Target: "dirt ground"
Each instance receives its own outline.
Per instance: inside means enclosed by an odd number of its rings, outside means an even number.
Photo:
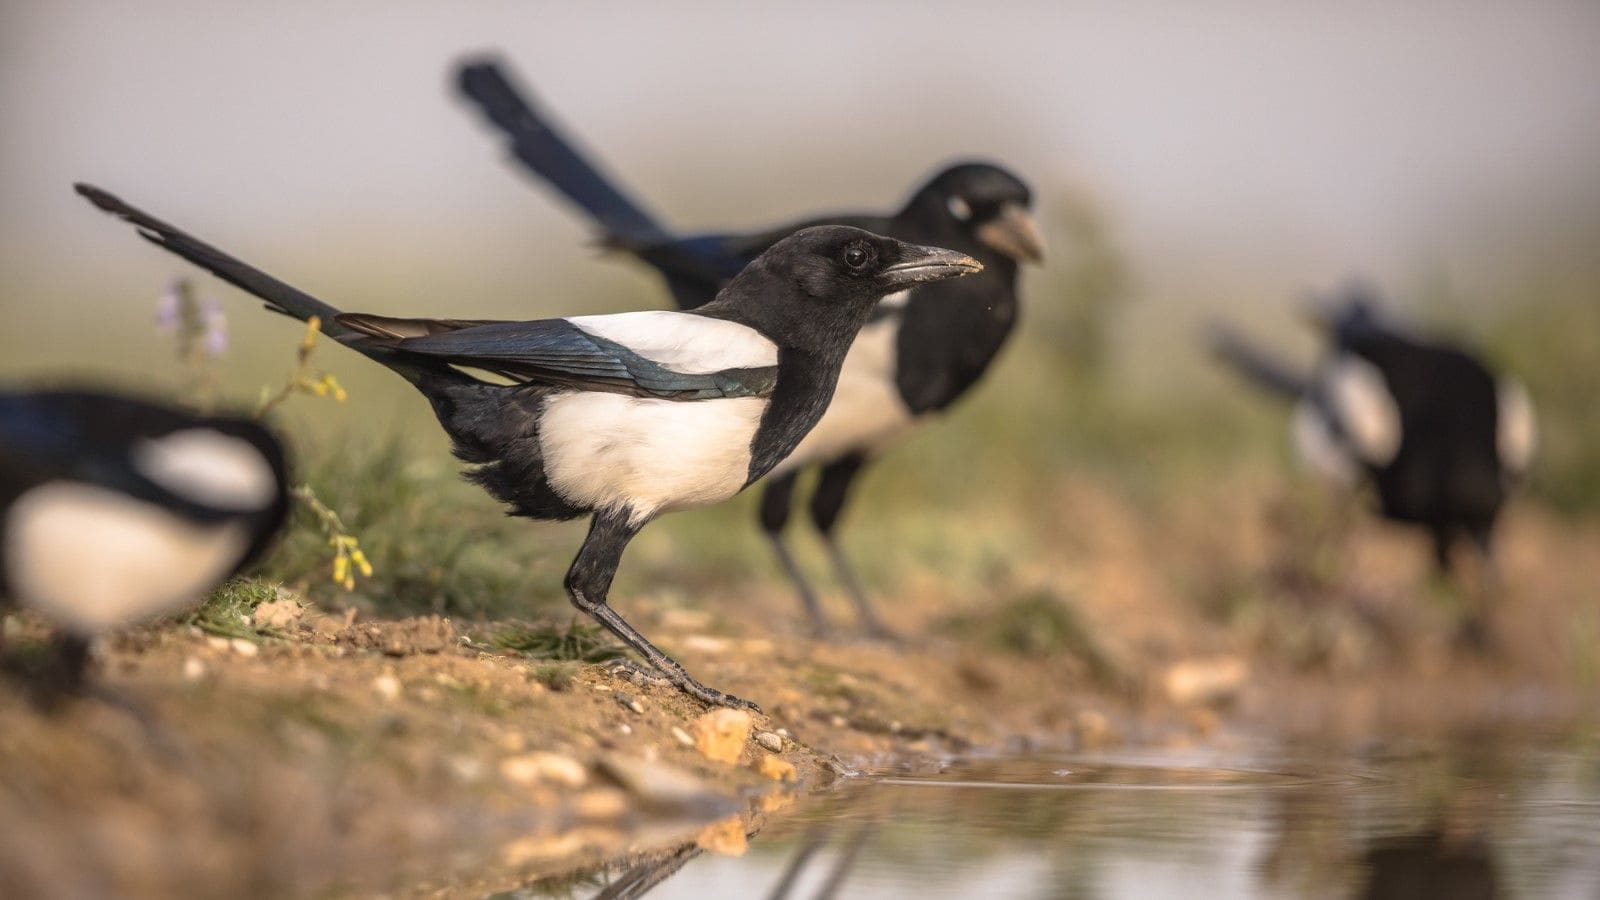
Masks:
[[[498,649],[485,639],[496,626],[425,618],[378,622],[289,603],[272,638],[222,638],[183,624],[138,629],[98,649],[97,680],[110,695],[43,715],[14,690],[0,695],[0,895],[234,896],[319,895],[480,896],[611,857],[694,840],[714,852],[741,852],[745,836],[794,795],[896,762],[942,754],[1208,742],[1246,733],[1289,739],[1360,741],[1422,731],[1557,726],[1594,715],[1600,660],[1600,529],[1522,507],[1506,528],[1505,574],[1513,590],[1494,617],[1499,648],[1486,658],[1453,651],[1448,616],[1414,536],[1358,519],[1331,539],[1317,534],[1296,498],[1246,484],[1251,503],[1211,503],[1203,493],[1181,508],[1142,508],[1084,482],[1064,481],[1045,502],[1060,511],[1058,551],[1013,568],[984,596],[930,571],[899,584],[885,606],[890,625],[913,638],[901,644],[817,641],[800,633],[796,606],[784,586],[713,593],[691,605],[665,595],[616,600],[627,615],[705,681],[763,705],[733,762],[717,762],[693,745],[703,708],[673,691],[594,664],[550,663]],[[13,618],[7,632],[13,642],[41,635],[39,623]],[[1238,484],[1215,486],[1216,496],[1239,496]]]

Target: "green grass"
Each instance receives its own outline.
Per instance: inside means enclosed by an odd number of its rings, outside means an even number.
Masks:
[[[332,553],[313,516],[301,509],[262,574],[304,589],[309,596],[324,606],[356,605],[384,615],[435,613],[470,618],[500,618],[566,606],[560,579],[573,548],[561,528],[507,518],[499,505],[463,480],[448,454],[436,446],[413,448],[398,433],[379,440],[348,439],[333,448],[303,453],[299,476],[309,483],[321,501],[338,512],[350,532],[357,536],[373,567],[372,578],[358,578],[355,593],[348,592],[330,579]]]
[[[261,578],[246,577],[230,580],[211,593],[200,606],[176,619],[180,624],[191,625],[210,635],[251,640],[257,640],[275,633],[268,629],[257,629],[252,622],[252,616],[257,606],[284,598],[278,584]]]
[[[557,662],[597,663],[625,657],[625,650],[598,626],[581,622],[574,619],[564,626],[551,623],[535,623],[511,622],[494,628],[487,636],[488,644],[534,659]]]
[[[976,613],[959,614],[946,620],[941,630],[953,635],[974,636],[1003,653],[1035,659],[1066,655],[1077,659],[1096,682],[1109,686],[1122,685],[1126,676],[1101,647],[1092,630],[1082,618],[1074,605],[1047,589],[1025,590]]]

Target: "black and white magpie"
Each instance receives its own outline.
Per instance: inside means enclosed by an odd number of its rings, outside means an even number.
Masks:
[[[59,627],[60,688],[70,692],[80,688],[89,641],[108,630],[180,610],[258,557],[283,523],[288,507],[285,455],[279,443],[265,428],[249,420],[192,414],[165,405],[114,395],[82,391],[0,392],[0,601],[36,611]]]
[[[332,337],[402,375],[425,396],[474,480],[518,515],[539,519],[566,519],[592,514],[588,535],[564,580],[571,601],[643,656],[679,688],[706,703],[751,705],[699,683],[607,605],[607,593],[625,546],[645,524],[660,513],[718,503],[764,475],[796,446],[825,410],[850,343],[881,296],[916,285],[981,271],[980,263],[959,252],[911,244],[842,226],[810,227],[776,243],[744,268],[713,300],[690,312],[653,311],[529,321],[406,319],[342,312],[91,186],[77,187],[95,205],[136,225],[146,238],[268,302],[270,308],[301,319],[320,317]],[[458,367],[489,371],[512,383],[493,383],[471,376]]]
[[[1486,600],[1497,580],[1493,551],[1493,528],[1510,489],[1520,481],[1532,459],[1537,440],[1534,409],[1527,392],[1517,381],[1495,376],[1477,356],[1460,346],[1420,336],[1386,319],[1365,289],[1354,289],[1340,300],[1316,302],[1310,312],[1329,340],[1325,357],[1309,376],[1224,326],[1213,330],[1213,348],[1226,363],[1253,382],[1296,402],[1291,423],[1294,445],[1303,462],[1327,482],[1346,491],[1368,483],[1374,488],[1380,513],[1390,520],[1422,526],[1430,533],[1437,569],[1448,574],[1455,545],[1465,537],[1482,557]],[[1463,621],[1462,638],[1480,646],[1487,638],[1484,607]]]
[[[466,63],[458,72],[458,86],[510,140],[510,151],[526,168],[543,178],[600,224],[605,244],[628,251],[660,271],[680,308],[691,309],[707,302],[748,261],[786,235],[810,224],[847,224],[908,241],[958,249],[983,262],[984,271],[975,277],[929,285],[885,298],[847,356],[832,403],[821,421],[767,479],[760,507],[761,524],[819,633],[829,627],[814,592],[782,539],[798,474],[807,467],[820,466],[820,478],[810,501],[810,512],[838,576],[870,633],[886,634],[832,534],[851,486],[867,461],[925,417],[949,406],[982,376],[1015,326],[1018,311],[1017,278],[1019,262],[1039,262],[1045,249],[1042,236],[1030,213],[1031,191],[1018,177],[991,163],[965,163],[942,170],[917,190],[899,212],[820,217],[755,233],[675,236],[599,170],[531,106],[494,61]]]

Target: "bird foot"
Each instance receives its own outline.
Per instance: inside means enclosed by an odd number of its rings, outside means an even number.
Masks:
[[[629,659],[618,659],[607,664],[605,671],[609,674],[622,678],[640,686],[648,685],[661,686],[672,684],[671,680],[656,670]]]
[[[760,715],[763,711],[753,702],[710,688],[685,675],[684,682],[676,685],[682,691],[708,705],[748,710]]]
[[[708,705],[747,709],[759,714],[761,710],[756,704],[708,687],[682,672],[659,671],[631,660],[623,659],[610,662],[605,669],[610,674],[627,679],[637,685],[672,686]]]

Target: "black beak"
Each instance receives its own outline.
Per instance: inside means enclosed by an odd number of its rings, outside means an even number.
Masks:
[[[1019,262],[1040,263],[1043,259],[1046,247],[1042,233],[1036,221],[1026,208],[1016,203],[1007,203],[1002,207],[999,215],[975,229],[977,237],[991,248]]]
[[[983,267],[981,263],[967,255],[947,249],[909,244],[901,244],[901,260],[881,270],[880,281],[893,292],[919,284],[967,275],[981,271]]]

